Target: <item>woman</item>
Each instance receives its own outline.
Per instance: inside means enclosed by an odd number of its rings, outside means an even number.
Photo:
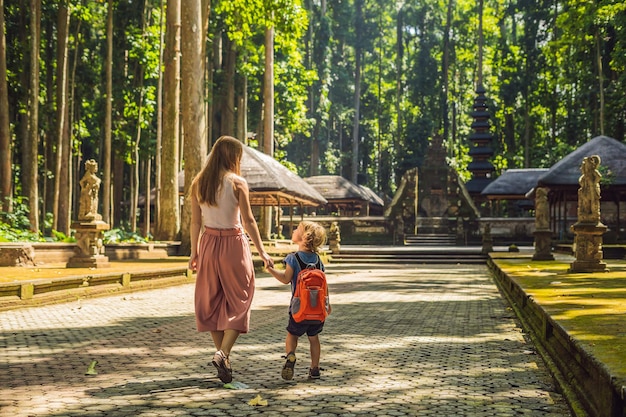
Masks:
[[[248,239],[244,231],[248,233],[266,267],[274,265],[271,257],[266,253],[251,209],[247,182],[240,174],[240,165],[243,152],[243,144],[233,137],[223,136],[216,141],[205,165],[191,183],[190,197],[192,213],[191,224],[191,255],[188,268],[197,272],[195,295],[195,305],[197,329],[201,332],[210,332],[216,351],[212,361],[222,382],[227,383],[232,381],[232,370],[229,357],[232,348],[240,333],[247,333],[249,329],[250,310],[255,287],[255,274]]]

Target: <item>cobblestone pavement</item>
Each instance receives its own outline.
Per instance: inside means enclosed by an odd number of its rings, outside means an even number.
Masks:
[[[209,362],[214,353],[208,334],[196,333],[193,312],[193,284],[49,306],[0,312],[0,416],[245,416],[252,415],[351,416],[570,416],[568,406],[555,389],[541,359],[527,342],[512,313],[499,294],[485,266],[468,265],[446,266],[332,265],[328,268],[333,311],[322,334],[322,379],[308,382],[308,340],[301,340],[293,381],[282,381],[280,373],[283,363],[288,288],[266,274],[258,274],[250,333],[240,337],[231,356],[236,389],[223,388]],[[267,405],[248,405],[258,395]],[[96,375],[84,375],[94,360]]]

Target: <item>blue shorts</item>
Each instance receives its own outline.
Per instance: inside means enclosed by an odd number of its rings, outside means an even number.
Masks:
[[[299,323],[294,320],[290,313],[289,318],[289,323],[286,329],[291,334],[299,337],[305,334],[310,337],[315,336],[322,332],[324,326],[324,322],[315,322],[313,323],[304,321]]]

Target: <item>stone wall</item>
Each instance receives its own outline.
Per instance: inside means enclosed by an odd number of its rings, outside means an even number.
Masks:
[[[394,237],[393,231],[391,226],[384,216],[351,217],[329,216],[308,216],[304,219],[320,223],[326,230],[327,234],[330,230],[330,227],[333,222],[337,222],[340,228],[341,240],[341,244],[352,245],[392,245]],[[282,216],[281,219],[282,233],[285,239],[291,239],[291,227],[295,229],[298,225],[301,219],[294,217],[292,223],[289,217]]]
[[[484,217],[477,220],[479,229],[474,233],[479,233],[479,236],[473,236],[474,239],[481,236],[480,235],[484,229],[485,224],[489,224],[491,228],[491,235],[495,245],[531,243],[534,241],[535,221],[534,217],[522,218],[494,218]]]
[[[305,219],[319,222],[328,232],[333,221],[338,222],[341,233],[341,244],[350,245],[383,245],[402,244],[403,239],[398,237],[393,225],[384,217],[362,217],[310,216]],[[534,239],[535,223],[534,217],[527,218],[484,218],[466,221],[463,226],[464,240],[469,245],[480,245],[482,241],[482,231],[486,223],[490,224],[494,244],[500,245],[532,243]],[[291,235],[289,218],[282,217],[281,222],[284,238],[289,239]],[[434,232],[427,226],[433,226],[425,220],[420,222],[423,232]],[[301,218],[293,218],[293,227],[296,228]],[[454,218],[446,223],[454,223]]]

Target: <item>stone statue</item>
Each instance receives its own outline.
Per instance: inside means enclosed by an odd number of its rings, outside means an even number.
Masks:
[[[600,157],[596,154],[583,159],[580,169],[582,174],[579,178],[578,203],[578,221],[571,228],[575,235],[575,255],[576,259],[571,265],[569,272],[603,272],[608,271],[606,263],[602,262],[603,257],[602,244],[602,236],[608,228],[600,222],[600,182],[601,176],[597,169],[600,164]]]
[[[340,231],[338,223],[339,222],[333,221],[330,226],[329,237],[330,240],[336,240],[337,242],[341,242]]]
[[[98,199],[101,180],[95,175],[98,167],[97,163],[93,158],[85,162],[85,174],[79,183],[81,187],[81,192],[79,206],[79,212],[78,221],[90,221],[101,220],[102,216],[98,212]]]
[[[98,212],[98,200],[101,181],[96,175],[98,167],[97,162],[93,159],[85,161],[85,174],[79,182],[81,189],[79,204],[78,221],[72,223],[71,227],[76,231],[75,236],[76,241],[75,254],[66,265],[67,268],[101,268],[110,266],[108,257],[105,254],[105,247],[103,241],[103,232],[110,229],[110,226],[102,220],[102,216]]]
[[[535,191],[535,226],[536,230],[544,230],[549,228],[549,217],[548,192],[548,188],[542,187],[538,187]]]
[[[549,227],[549,210],[548,195],[549,189],[545,187],[538,187],[535,191],[535,219],[534,244],[535,252],[532,259],[535,260],[554,260],[555,258],[551,252],[552,246],[552,233]]]
[[[339,253],[340,249],[341,236],[340,235],[340,229],[337,221],[331,222],[329,233],[329,248],[331,252],[335,254]]]
[[[600,183],[601,175],[597,169],[600,164],[600,157],[596,154],[583,159],[581,166],[581,170],[582,174],[579,178],[579,183],[580,187],[578,191],[578,221],[588,223],[599,223],[600,219]]]

